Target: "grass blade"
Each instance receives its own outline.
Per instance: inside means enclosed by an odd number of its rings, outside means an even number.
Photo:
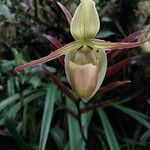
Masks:
[[[51,122],[53,113],[54,105],[55,101],[57,98],[57,87],[54,85],[50,85],[47,90],[47,94],[45,103],[43,116],[42,123],[41,131],[40,136],[39,150],[45,150],[45,148],[49,132]]]
[[[150,118],[145,115],[141,113],[126,107],[118,105],[119,104],[112,104],[114,107],[125,113],[139,122],[147,128],[150,129]]]
[[[7,117],[6,117],[5,121],[5,125],[8,129],[10,133],[16,141],[18,144],[21,150],[29,150],[28,146],[27,145],[22,138],[16,129],[16,126],[13,118]]]
[[[150,130],[146,131],[140,138],[140,141],[143,142],[148,141],[148,140],[150,137]]]
[[[12,116],[12,114],[14,118],[15,117],[17,113],[21,108],[22,106],[20,101],[14,105],[8,110],[7,114],[8,116]],[[38,97],[44,96],[45,92],[37,92],[35,93],[30,95],[25,98],[24,99],[25,104],[27,104],[31,102],[35,99],[40,98]]]
[[[88,130],[88,126],[90,123],[92,118],[93,112],[94,111],[88,111],[90,112],[82,113],[81,117],[81,121],[84,133],[84,134],[87,138],[87,136],[88,132],[87,134]],[[81,103],[80,108],[81,106],[84,107],[86,106],[84,102],[82,100]]]
[[[57,127],[53,127],[55,128],[51,129],[50,134],[51,132],[51,135],[53,138],[56,144],[58,149],[61,150],[64,148],[64,142],[63,144],[64,138],[64,134],[63,130]]]
[[[82,138],[82,134],[81,136],[79,125],[77,120],[69,114],[68,115],[68,121],[69,137],[69,150],[76,150],[80,149],[81,150],[85,150],[85,144]],[[75,105],[67,96],[66,98],[66,102],[68,107],[70,108],[75,112],[77,112],[77,110]]]
[[[4,108],[5,110],[5,106],[6,107],[17,100],[18,98],[19,100],[20,95],[18,94],[16,94],[12,96],[5,99],[0,102],[0,110],[1,112]],[[25,96],[30,94],[34,92],[32,89],[28,89],[24,91],[23,94]]]
[[[103,126],[104,130],[107,140],[110,150],[120,150],[119,145],[116,138],[113,130],[107,117],[105,113],[101,108],[100,110],[99,108],[98,113],[101,119]]]

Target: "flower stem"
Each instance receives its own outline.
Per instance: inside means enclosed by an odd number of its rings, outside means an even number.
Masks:
[[[87,139],[85,135],[84,136],[84,132],[81,121],[81,117],[80,104],[80,98],[76,104],[77,109],[78,113],[78,120],[80,131],[80,132],[85,143],[86,144],[85,147],[87,147]]]

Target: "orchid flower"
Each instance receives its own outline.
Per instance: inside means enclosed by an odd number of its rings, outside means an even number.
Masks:
[[[15,72],[19,72],[24,69],[38,65],[57,58],[65,54],[65,70],[67,78],[75,94],[79,97],[85,102],[89,101],[99,89],[104,79],[106,73],[107,67],[107,59],[106,52],[111,51],[117,49],[121,49],[135,47],[140,45],[147,41],[149,37],[149,30],[146,30],[147,38],[141,41],[127,42],[121,42],[113,43],[102,40],[96,39],[96,35],[99,31],[100,27],[100,22],[97,10],[96,9],[94,0],[81,0],[81,1],[74,14],[72,19],[69,12],[65,7],[59,3],[60,6],[63,10],[67,17],[67,20],[70,21],[70,30],[73,37],[76,40],[60,48],[55,51],[44,57],[26,64],[21,65],[15,68]]]

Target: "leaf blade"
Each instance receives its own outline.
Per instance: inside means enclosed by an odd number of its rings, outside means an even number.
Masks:
[[[125,113],[139,122],[147,128],[150,129],[150,123],[149,124],[148,119],[150,121],[150,118],[141,113],[126,107],[118,105],[119,104],[110,104],[121,111]]]
[[[15,118],[6,116],[5,121],[5,125],[8,129],[11,134],[18,144],[21,149],[24,150],[29,150],[28,146],[27,145],[24,141],[22,137],[20,135],[16,129],[16,125],[15,124],[14,119]]]
[[[78,150],[76,149],[84,150],[85,144],[83,140],[80,132],[79,125],[76,119],[69,114],[68,113],[67,120],[68,118],[68,122],[69,138],[69,149],[72,150]],[[73,111],[77,112],[77,110],[75,105],[67,96],[66,98],[67,106],[73,110]]]
[[[53,113],[54,105],[57,95],[57,88],[56,86],[52,84],[52,85],[49,86],[47,90],[47,94],[45,103],[44,107],[44,111],[43,115],[42,124],[40,136],[39,149],[40,150],[45,150],[45,148],[48,136],[49,131],[52,118]]]
[[[99,116],[101,119],[105,133],[107,140],[110,150],[120,150],[119,145],[116,138],[113,130],[107,117],[105,113],[102,109],[99,109],[98,112]]]

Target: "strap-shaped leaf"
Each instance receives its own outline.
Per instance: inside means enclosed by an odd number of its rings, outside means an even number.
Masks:
[[[115,104],[110,104],[113,106],[117,109],[118,109],[123,112],[125,113],[136,120],[143,125],[149,129],[150,129],[150,118],[143,114],[137,111],[131,109],[124,106],[119,105],[114,103]]]
[[[68,114],[67,118],[68,120],[69,139],[69,150],[75,150],[79,149],[81,150],[85,150],[85,144],[80,131],[79,125],[77,120],[69,114]],[[76,106],[71,100],[70,101],[68,97],[66,97],[67,106],[70,108],[75,112],[77,112]]]
[[[0,111],[1,111],[12,104],[13,103],[20,98],[20,97],[19,93],[18,93],[14,95],[5,99],[0,102]],[[23,92],[23,96],[26,96],[34,92],[33,91],[32,89],[28,89],[24,91]]]
[[[54,105],[55,101],[57,98],[57,89],[56,85],[53,85],[53,84],[49,86],[47,90],[46,101],[45,100],[44,110],[42,122],[41,132],[40,135],[39,150],[45,150],[45,148],[49,132],[51,122],[53,113]]]
[[[109,146],[110,150],[120,150],[119,145],[118,143],[112,127],[111,126],[107,116],[106,115],[106,114],[103,109],[99,109],[98,112],[99,115],[101,119],[103,126],[106,138]]]
[[[9,131],[10,133],[16,141],[19,146],[21,150],[29,150],[28,146],[27,145],[21,136],[18,132],[16,128],[16,125],[13,117],[10,117],[6,116],[5,121],[5,125]]]

